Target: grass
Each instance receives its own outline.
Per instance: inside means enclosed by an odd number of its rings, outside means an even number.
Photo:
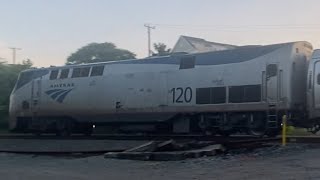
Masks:
[[[308,130],[304,128],[299,128],[291,126],[287,126],[287,135],[296,136],[313,136],[314,134],[310,132],[306,131]]]

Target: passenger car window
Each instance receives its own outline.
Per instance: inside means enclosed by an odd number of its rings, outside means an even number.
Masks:
[[[318,74],[317,77],[317,84],[320,85],[320,74]]]
[[[62,71],[61,69],[60,79],[63,79],[68,78],[69,70],[70,69],[63,69]]]
[[[59,70],[52,70],[50,76],[50,80],[58,79],[57,78]]]
[[[91,75],[89,76],[102,76],[104,71],[104,66],[95,66],[93,67],[92,68]]]

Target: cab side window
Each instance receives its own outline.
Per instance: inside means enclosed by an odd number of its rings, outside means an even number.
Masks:
[[[195,67],[195,57],[193,56],[186,56],[188,57],[184,57],[180,59],[180,65],[179,69],[191,69]]]
[[[91,67],[83,67],[81,68],[75,68],[73,69],[72,78],[83,77],[87,77],[89,76],[90,68]]]
[[[32,79],[33,75],[33,71],[28,71],[30,72],[22,72],[20,75],[18,80],[16,89],[18,89],[31,81],[32,81],[33,77]]]
[[[52,70],[50,76],[50,80],[52,80],[57,79],[59,71],[60,70]]]
[[[30,71],[22,72],[19,76],[18,80],[14,89],[14,91],[22,87],[26,84],[30,82],[34,79],[40,78],[48,74],[49,74],[50,71],[46,70],[38,70],[34,71]]]
[[[68,78],[69,73],[69,69],[63,69],[62,71],[61,69],[60,79],[64,79]]]
[[[320,74],[318,74],[317,77],[317,84],[320,85]]]
[[[72,78],[80,77],[81,69],[82,68],[75,68],[73,69]]]
[[[81,77],[88,77],[89,76],[90,68],[91,67],[83,67],[85,68],[81,68],[80,78]]]
[[[104,66],[95,66],[91,68],[93,69],[92,70],[90,75],[91,77],[94,76],[102,76],[104,71]]]

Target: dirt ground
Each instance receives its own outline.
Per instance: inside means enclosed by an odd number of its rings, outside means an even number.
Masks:
[[[45,179],[50,180],[96,179],[111,180],[139,180],[143,179],[154,180],[162,180],[166,179],[173,180],[218,179],[224,180],[229,179],[239,180],[264,179],[280,180],[289,179],[320,179],[320,146],[300,145],[290,145],[284,148],[278,146],[274,146],[255,150],[242,152],[238,150],[226,154],[213,157],[205,157],[197,159],[190,159],[182,161],[160,162],[135,161],[129,160],[105,159],[103,155],[87,157],[60,157],[16,154],[10,154],[4,153],[0,154],[0,179],[17,180],[24,179],[41,180]]]

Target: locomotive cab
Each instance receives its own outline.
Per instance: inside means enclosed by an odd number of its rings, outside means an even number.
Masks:
[[[148,58],[140,60],[135,60],[55,67],[27,70],[21,73],[15,88],[10,96],[10,129],[22,132],[56,132],[60,134],[69,134],[76,131],[90,133],[92,129],[92,124],[110,127],[116,131],[141,125],[148,131],[152,131],[180,133],[206,133],[228,135],[234,133],[245,133],[257,136],[267,135],[272,136],[277,135],[281,126],[280,122],[282,115],[287,114],[291,121],[299,123],[305,127],[320,124],[320,50],[315,51],[311,61],[312,47],[308,42],[294,42],[289,43],[261,46],[246,46],[224,51],[199,53],[182,56],[171,56]],[[311,122],[305,119],[307,113]]]
[[[19,118],[22,117],[31,117],[33,112],[36,108],[39,100],[37,99],[40,95],[40,92],[38,90],[39,83],[41,78],[49,73],[49,71],[45,69],[29,69],[20,73],[20,74],[13,90],[10,96],[10,100],[9,111],[10,116],[9,127],[11,131],[26,128],[27,124],[26,122],[29,118]]]

